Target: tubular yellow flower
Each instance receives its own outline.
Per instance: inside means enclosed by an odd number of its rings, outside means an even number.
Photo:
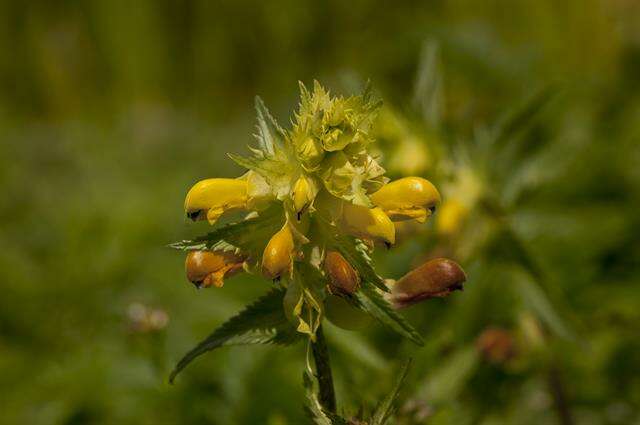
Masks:
[[[186,197],[184,206],[187,216],[195,221],[207,219],[210,224],[214,224],[223,213],[230,210],[245,209],[248,198],[247,190],[247,181],[240,179],[216,178],[201,180],[193,186],[189,191]]]
[[[329,292],[335,295],[344,295],[349,296],[356,292],[360,284],[360,279],[353,267],[349,264],[339,252],[333,251],[328,251],[325,257],[324,264],[324,269],[328,277],[329,282],[328,286]]]
[[[313,201],[315,194],[313,189],[307,177],[303,176],[298,179],[294,185],[292,192],[292,197],[294,205],[295,210],[299,218],[302,213],[308,208]]]
[[[391,245],[395,243],[395,228],[393,223],[381,208],[369,208],[362,206],[344,202],[341,224],[344,231],[357,237],[365,239],[371,239],[375,241],[382,241],[387,245]]]
[[[262,259],[262,271],[264,276],[269,279],[278,279],[285,273],[289,273],[292,265],[292,259],[295,247],[293,238],[293,234],[287,222],[282,229],[273,235],[269,241],[264,251]]]
[[[199,288],[212,286],[219,287],[223,286],[225,277],[230,276],[241,270],[245,259],[243,256],[231,252],[209,251],[192,251],[187,254],[185,265],[187,279]]]
[[[419,177],[406,177],[390,182],[374,193],[370,197],[371,201],[377,206],[381,208],[394,220],[398,221],[403,220],[414,219],[420,222],[424,222],[431,214],[435,209],[436,204],[440,202],[440,194],[433,184],[427,180]]]
[[[396,307],[400,308],[414,304],[428,298],[448,296],[453,290],[461,290],[466,279],[466,275],[460,266],[455,262],[451,260],[443,258],[438,258],[429,261],[408,273],[394,284],[391,289],[390,300]]]

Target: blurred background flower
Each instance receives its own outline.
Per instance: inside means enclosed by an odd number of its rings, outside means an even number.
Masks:
[[[226,152],[238,152],[253,140],[253,95],[261,95],[279,120],[289,116],[298,94],[298,79],[310,84],[317,77],[335,93],[350,94],[369,78],[386,103],[378,128],[380,155],[392,178],[409,174],[429,178],[441,191],[442,205],[421,235],[414,227],[399,231],[397,247],[374,258],[385,277],[397,279],[407,270],[435,257],[449,256],[461,264],[469,277],[464,291],[451,298],[430,300],[403,311],[425,338],[426,348],[417,348],[373,324],[362,333],[325,329],[332,350],[338,395],[347,410],[372,405],[390,388],[395,361],[412,355],[414,362],[397,423],[544,423],[625,424],[640,421],[640,291],[637,287],[640,243],[640,4],[626,0],[519,1],[395,2],[393,6],[373,1],[174,2],[93,0],[31,3],[10,0],[0,2],[0,179],[2,191],[0,238],[0,410],[5,423],[63,424],[94,423],[294,424],[303,420],[301,385],[304,346],[278,350],[267,347],[227,348],[196,361],[175,386],[166,385],[167,373],[184,350],[267,289],[263,280],[242,275],[222,291],[198,292],[184,279],[183,257],[163,247],[169,242],[205,232],[207,223],[179,226],[184,191],[203,176],[235,177],[241,170],[226,160]]]

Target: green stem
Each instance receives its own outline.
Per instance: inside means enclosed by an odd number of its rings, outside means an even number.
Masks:
[[[316,368],[316,376],[319,386],[319,400],[324,410],[331,413],[336,413],[336,400],[330,361],[328,350],[321,324],[316,331],[316,341],[312,345],[312,351]]]

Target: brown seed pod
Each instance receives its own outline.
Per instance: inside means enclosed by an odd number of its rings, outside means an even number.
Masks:
[[[337,295],[349,296],[356,292],[360,284],[360,280],[358,274],[339,252],[335,251],[328,251],[325,257],[324,269],[329,279],[328,289],[332,294]]]
[[[398,308],[406,307],[426,299],[437,297],[445,297],[455,290],[463,290],[463,284],[466,280],[466,275],[460,266],[455,262],[451,260],[443,258],[439,258],[428,261],[419,267],[409,272],[392,286],[390,297],[390,301]]]
[[[187,255],[185,263],[185,267],[187,279],[199,288],[202,287],[206,288],[211,286],[222,287],[224,283],[224,278],[236,273],[241,270],[245,257],[232,252],[212,251],[190,251]]]

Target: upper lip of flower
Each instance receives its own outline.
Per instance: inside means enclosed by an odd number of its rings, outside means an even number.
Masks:
[[[406,177],[388,183],[370,196],[371,201],[377,206],[383,209],[395,221],[410,219],[415,219],[421,222],[425,220],[435,211],[436,206],[440,201],[440,194],[432,183],[425,179],[418,177]]]
[[[245,208],[248,200],[247,193],[247,181],[239,179],[217,178],[211,178],[197,182],[189,191],[186,196],[184,206],[185,211],[188,217],[193,220],[201,220],[206,218],[213,224],[225,211]]]

